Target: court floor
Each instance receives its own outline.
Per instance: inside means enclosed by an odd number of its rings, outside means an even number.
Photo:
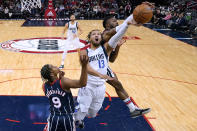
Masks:
[[[123,130],[127,131],[134,130],[157,130],[161,131],[172,130],[181,131],[179,130],[189,131],[193,131],[197,130],[197,100],[197,48],[191,45],[148,28],[131,26],[126,34],[127,42],[121,47],[119,55],[117,59],[114,63],[109,63],[112,70],[117,73],[119,79],[126,90],[140,108],[151,107],[152,111],[144,117],[134,120],[127,116],[128,111],[124,104],[118,98],[113,88],[108,85],[106,91],[112,99],[111,105],[107,94],[100,117],[94,120],[87,119],[87,129],[90,122],[96,125],[86,130],[114,130],[113,126],[117,126],[116,130]],[[0,21],[0,41],[1,45],[0,54],[0,98],[2,107],[0,110],[0,130],[24,130],[29,127],[33,128],[32,123],[34,123],[36,131],[41,129],[46,122],[46,118],[47,114],[42,114],[42,112],[47,112],[47,103],[41,88],[42,82],[39,71],[42,66],[47,63],[59,66],[61,59],[61,48],[56,48],[58,42],[62,42],[60,38],[63,28],[62,26],[46,27],[20,27],[25,22],[22,20],[17,21]],[[68,55],[65,61],[65,72],[67,77],[78,79],[80,74],[80,67],[77,53],[71,51]],[[80,37],[81,40],[86,40],[87,33],[93,29],[98,29],[103,30],[101,20],[81,20],[80,23],[84,32]],[[41,43],[43,39],[52,42],[52,53],[42,52],[36,48],[33,42]],[[33,119],[33,113],[22,118],[21,115],[28,110],[32,112],[37,112],[37,116],[44,116],[39,119]],[[22,41],[26,48],[20,49],[15,48],[20,47],[20,43],[15,44]],[[73,95],[77,96],[77,90],[72,90]],[[24,123],[27,119],[36,121],[28,121],[31,125]],[[104,111],[109,104],[109,111]],[[30,105],[28,107],[23,104],[23,102]],[[33,102],[35,104],[32,108]],[[108,117],[102,118],[106,115]],[[23,128],[21,125],[25,125]]]

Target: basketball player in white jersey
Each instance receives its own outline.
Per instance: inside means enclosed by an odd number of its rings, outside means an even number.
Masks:
[[[88,78],[86,87],[79,89],[77,100],[79,104],[77,108],[78,110],[76,114],[75,113],[75,118],[78,124],[78,125],[82,125],[82,121],[86,116],[91,117],[96,117],[97,112],[99,111],[102,106],[105,96],[105,82],[107,78],[109,80],[114,79],[108,76],[107,75],[108,61],[108,57],[112,51],[112,50],[116,48],[118,42],[122,37],[126,31],[129,25],[133,23],[130,21],[121,26],[121,27],[117,32],[109,41],[102,45],[101,44],[101,34],[100,30],[94,30],[90,32],[88,36],[91,47],[87,49],[87,53],[89,58],[88,71]],[[142,109],[136,108],[134,104],[133,106],[132,117],[134,118],[141,115],[145,114],[145,113],[150,111],[149,107],[146,109]]]
[[[70,47],[74,49],[78,49],[84,47],[84,43],[83,45],[79,40],[79,36],[82,34],[82,30],[79,23],[76,21],[75,20],[75,15],[71,15],[70,18],[70,22],[69,22],[66,24],[64,29],[62,33],[62,40],[64,35],[64,34],[67,29],[67,39],[65,43],[64,50],[63,55],[62,53],[62,57],[61,66],[58,68],[63,69],[64,67],[64,61],[66,57],[67,52]],[[79,34],[78,32],[79,29]]]
[[[133,103],[125,89],[124,89],[122,84],[118,79],[115,73],[108,67],[107,71],[107,75],[114,78],[112,80],[108,80],[107,83],[114,87],[117,94],[120,99],[126,104],[129,109],[131,113],[131,118],[136,117],[136,116],[133,112],[133,110],[138,109]],[[105,18],[104,18],[103,22],[103,26],[105,29],[102,34],[102,44],[103,44],[109,41],[110,38],[121,28],[122,24],[118,26],[118,24],[117,19],[113,16],[109,16]],[[120,47],[125,41],[124,38],[117,43],[117,47],[112,51],[109,57],[109,62],[112,62],[112,64],[115,60],[117,58]],[[131,15],[122,23],[126,23],[129,21],[133,20],[133,15]],[[144,2],[142,3],[148,5],[152,8],[154,8],[154,3]],[[141,113],[144,114],[145,114],[151,111],[150,108],[147,108],[146,112]],[[97,74],[102,78],[103,78],[102,74]],[[137,24],[137,22],[135,25],[139,26],[142,24]]]

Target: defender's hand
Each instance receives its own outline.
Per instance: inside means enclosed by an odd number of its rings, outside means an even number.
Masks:
[[[153,9],[155,8],[155,4],[153,3],[151,3],[147,1],[141,3],[149,6]]]
[[[60,71],[59,74],[59,81],[63,76],[64,78],[65,72],[64,71]]]
[[[117,46],[119,46],[119,47],[123,45],[126,41],[126,40],[122,38],[123,39],[119,40]]]
[[[86,66],[88,64],[89,58],[88,58],[86,50],[81,50],[80,53],[80,62],[82,66]]]

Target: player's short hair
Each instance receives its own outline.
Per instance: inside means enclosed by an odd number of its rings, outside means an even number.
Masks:
[[[45,64],[41,69],[40,74],[41,72],[41,78],[45,81],[53,82],[52,81],[52,79],[50,75],[51,71],[51,67],[50,69],[49,64]]]
[[[105,17],[103,21],[103,27],[106,28],[106,24],[107,24],[109,19],[114,18],[114,16],[112,15]]]
[[[93,31],[101,31],[99,29],[95,29],[89,32],[87,38],[88,40],[88,42]]]

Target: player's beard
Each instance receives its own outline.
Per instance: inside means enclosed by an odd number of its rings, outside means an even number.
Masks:
[[[95,47],[99,47],[100,45],[100,41],[99,43],[93,42],[92,41],[92,45]]]

